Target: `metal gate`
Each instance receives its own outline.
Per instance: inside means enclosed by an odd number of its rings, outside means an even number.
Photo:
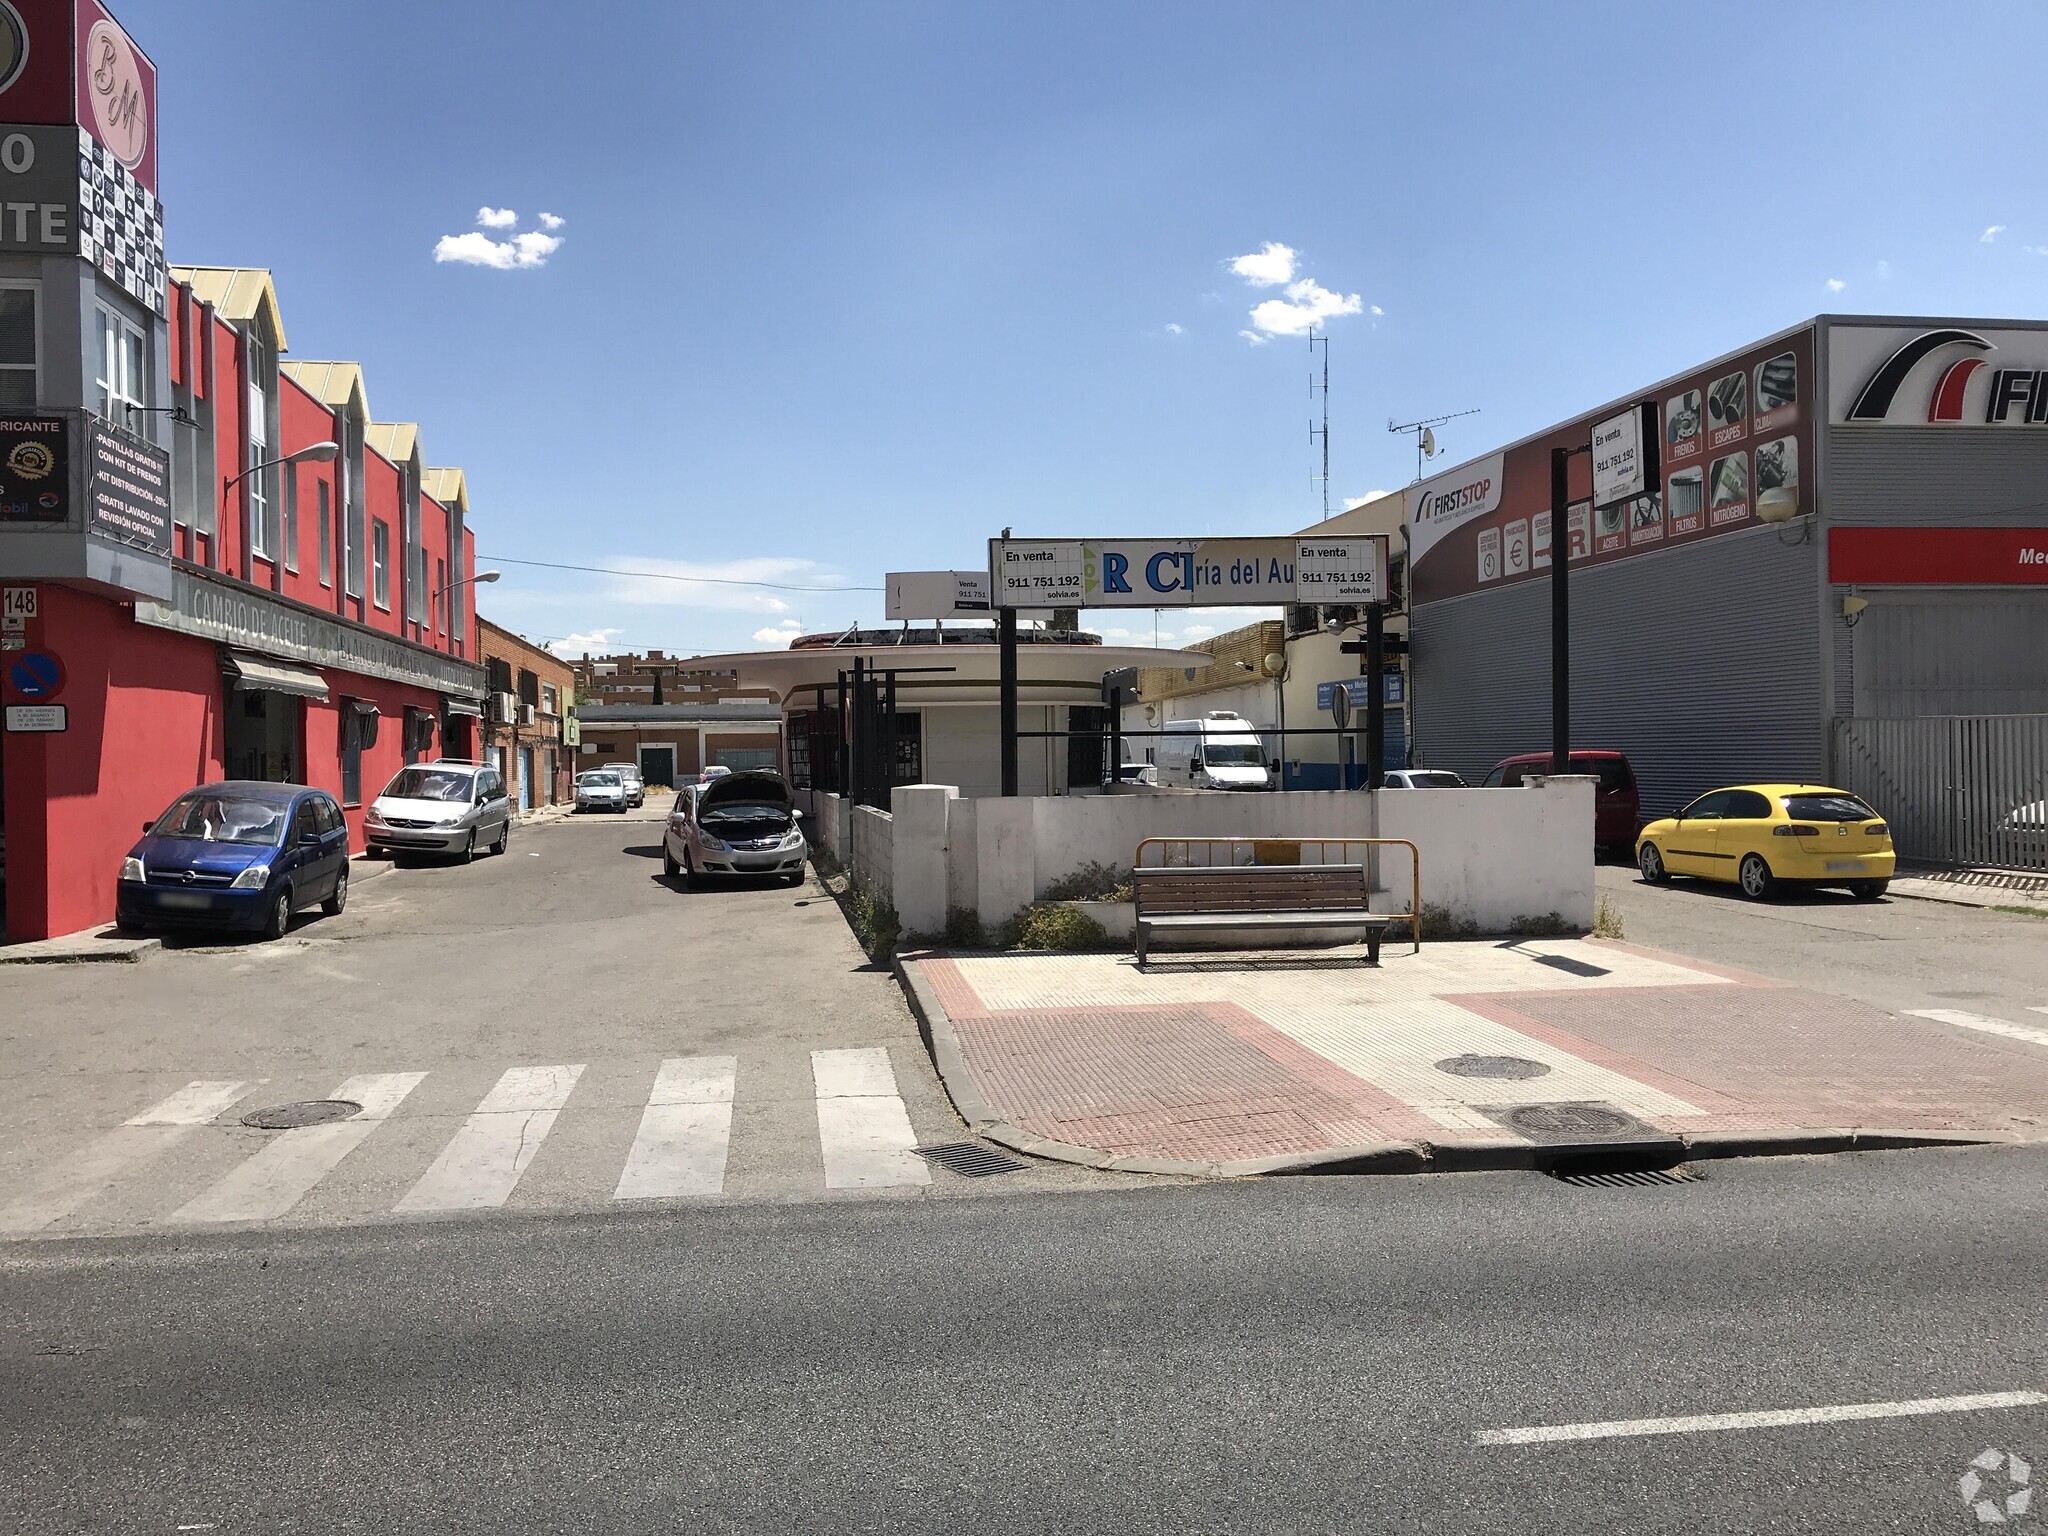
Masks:
[[[1834,722],[1834,762],[1837,782],[1867,800],[1889,822],[1896,847],[1902,859],[2048,873],[2048,715],[1926,717],[1909,719],[1840,718]]]

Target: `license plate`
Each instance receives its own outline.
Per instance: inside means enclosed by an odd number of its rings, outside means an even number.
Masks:
[[[165,893],[160,899],[161,904],[165,909],[182,910],[205,910],[211,906],[211,898],[203,893]]]
[[[1826,864],[1826,870],[1830,873],[1854,873],[1862,868],[1860,860],[1829,860]]]

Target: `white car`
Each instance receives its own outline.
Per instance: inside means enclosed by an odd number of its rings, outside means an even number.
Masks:
[[[679,791],[663,832],[664,871],[672,878],[680,874],[694,887],[707,875],[779,874],[794,884],[802,883],[807,849],[790,787],[780,774],[762,769],[722,775]]]
[[[615,769],[596,769],[579,773],[576,782],[576,812],[610,810],[623,814],[627,811],[630,797],[624,777]]]
[[[1469,787],[1459,775],[1451,771],[1416,768],[1389,770],[1383,777],[1383,787],[1390,789],[1440,789]]]
[[[372,853],[426,852],[454,854],[466,859],[482,847],[499,854],[506,851],[513,808],[497,769],[471,762],[445,760],[403,767],[364,813],[365,848]]]

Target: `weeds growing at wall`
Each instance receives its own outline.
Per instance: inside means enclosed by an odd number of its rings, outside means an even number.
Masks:
[[[892,952],[900,934],[900,920],[893,906],[885,899],[859,886],[849,886],[843,898],[844,908],[857,939],[871,959],[885,958]]]
[[[1511,920],[1508,931],[1511,936],[1522,937],[1576,937],[1580,930],[1553,910],[1544,914],[1519,916]]]
[[[1005,925],[1002,948],[1047,951],[1076,951],[1098,949],[1108,946],[1108,936],[1100,924],[1074,907],[1056,904],[1032,904]]]
[[[1424,941],[1445,941],[1476,939],[1480,932],[1478,924],[1468,912],[1446,905],[1424,902],[1420,913],[1421,933]]]
[[[1131,899],[1132,884],[1129,872],[1117,865],[1090,861],[1069,874],[1049,883],[1040,897],[1045,902],[1078,901],[1125,901]]]
[[[1626,937],[1624,921],[1619,907],[1606,895],[1600,895],[1597,901],[1592,932],[1594,937],[1606,939],[1621,940]]]
[[[991,947],[990,936],[977,910],[956,907],[949,910],[942,938],[945,947],[958,949],[983,950]]]

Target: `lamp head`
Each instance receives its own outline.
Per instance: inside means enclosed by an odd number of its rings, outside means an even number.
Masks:
[[[340,452],[339,445],[332,441],[323,441],[293,451],[285,456],[284,462],[290,464],[306,462],[330,462],[337,458]]]
[[[500,578],[501,572],[495,569],[491,569],[477,574],[473,579],[477,583],[496,583]]]
[[[1757,499],[1756,509],[1758,518],[1765,523],[1782,524],[1791,521],[1798,513],[1798,502],[1796,492],[1783,486],[1764,491]]]

